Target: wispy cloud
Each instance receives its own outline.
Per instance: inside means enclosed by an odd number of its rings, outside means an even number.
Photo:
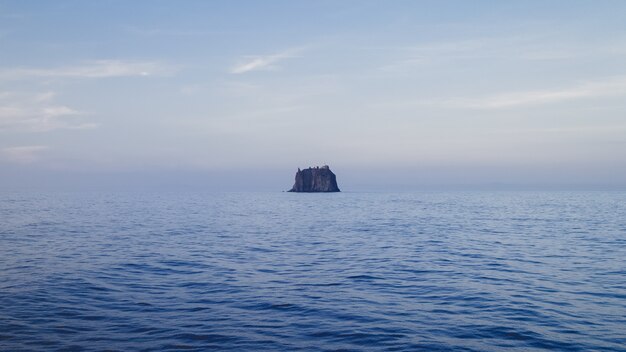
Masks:
[[[33,145],[29,146],[25,146],[9,147],[0,149],[0,154],[6,161],[22,164],[29,164],[35,162],[40,159],[42,153],[49,149],[49,146],[39,145]]]
[[[135,35],[148,37],[157,36],[203,36],[208,35],[225,34],[221,31],[210,31],[194,30],[186,29],[164,28],[150,28],[131,26],[125,26],[122,28],[129,33]]]
[[[2,92],[0,95],[0,131],[7,130],[26,132],[43,132],[58,129],[90,129],[98,127],[98,124],[90,122],[85,122],[83,118],[84,113],[67,106],[54,101],[55,94],[52,92],[48,92],[37,94],[23,94],[11,92]]]
[[[295,57],[303,50],[302,46],[297,48],[291,48],[275,54],[258,56],[247,56],[242,61],[231,68],[230,72],[234,74],[241,74],[254,71],[275,69],[278,62]]]
[[[54,68],[26,68],[22,67],[0,70],[0,79],[11,80],[16,80],[28,78],[103,78],[114,77],[137,76],[148,76],[169,74],[175,70],[175,68],[158,62],[153,62],[110,60],[97,60],[71,66],[66,66]]]
[[[504,60],[508,61],[517,60],[528,62],[533,61],[547,61],[570,60],[575,58],[620,56],[624,56],[624,38],[594,42],[578,42],[569,38],[561,38],[555,34],[544,33],[532,35],[528,34],[520,35],[486,37],[444,42],[426,43],[420,45],[397,47],[381,47],[377,49],[390,53],[393,60],[379,67],[380,72],[402,72],[421,65],[447,63],[459,61],[474,60]]]
[[[605,97],[626,96],[626,76],[618,76],[599,81],[592,81],[580,83],[572,86],[558,89],[524,91],[504,93],[481,97],[463,97],[441,98],[422,100],[417,99],[408,101],[396,102],[380,104],[375,104],[376,107],[398,107],[402,108],[417,107],[431,107],[460,109],[485,109],[483,110],[513,108],[563,102],[572,100]]]
[[[570,87],[559,89],[516,92],[496,95],[484,98],[466,100],[465,107],[484,109],[497,109],[531,105],[535,105],[560,102],[586,98],[602,97],[626,95],[626,76],[619,76],[602,81],[586,82]]]
[[[396,58],[389,63],[382,65],[379,69],[386,72],[403,71],[415,66],[434,63],[440,63],[446,61],[486,58],[496,56],[503,56],[505,52],[510,50],[511,42],[519,41],[519,39],[513,38],[509,38],[505,41],[498,38],[477,38],[462,40],[445,42],[427,43],[421,45],[398,47],[393,47],[379,48],[389,53],[394,53]]]

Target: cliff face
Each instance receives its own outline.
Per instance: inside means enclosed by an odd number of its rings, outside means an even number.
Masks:
[[[295,184],[289,192],[340,192],[336,180],[336,175],[330,170],[328,166],[321,167],[311,168],[300,170],[299,168],[295,176]]]

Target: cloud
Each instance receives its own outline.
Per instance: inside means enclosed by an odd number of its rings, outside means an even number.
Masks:
[[[303,50],[302,48],[293,48],[272,55],[258,56],[252,56],[246,57],[246,59],[232,67],[230,72],[234,74],[241,74],[253,71],[266,70],[272,69],[276,67],[275,64],[283,60],[290,58],[297,57],[297,54]]]
[[[49,146],[37,145],[30,146],[25,146],[9,147],[0,149],[0,155],[4,156],[2,158],[11,162],[22,164],[27,164],[32,163],[40,159],[42,153],[49,149]]]
[[[145,36],[149,37],[156,36],[196,36],[217,35],[226,34],[222,31],[204,31],[184,29],[162,28],[149,28],[130,26],[121,27],[131,34],[139,36]]]
[[[535,105],[560,102],[586,98],[617,96],[626,94],[626,77],[620,76],[602,81],[588,82],[567,88],[551,90],[544,90],[517,92],[496,95],[480,99],[466,100],[465,105],[470,108],[489,109],[495,109],[515,107],[520,106]]]
[[[604,80],[584,82],[573,86],[559,89],[511,92],[482,97],[462,97],[444,98],[424,100],[416,100],[379,104],[373,106],[382,108],[395,107],[405,108],[418,107],[459,108],[466,109],[481,109],[486,110],[511,108],[556,103],[580,99],[586,99],[602,97],[612,97],[626,95],[626,76],[615,76]]]
[[[4,130],[26,132],[43,132],[58,129],[89,129],[97,127],[98,124],[83,121],[83,113],[65,105],[54,102],[55,92],[48,92],[37,94],[23,94],[11,92],[0,92],[0,131]]]
[[[403,74],[408,70],[427,65],[473,60],[497,60],[507,62],[518,60],[523,62],[542,61],[558,61],[571,60],[577,58],[622,57],[626,52],[624,48],[625,37],[620,38],[601,40],[594,42],[576,40],[570,37],[562,38],[558,33],[547,33],[535,34],[525,33],[521,35],[495,36],[443,42],[427,43],[411,46],[392,46],[375,48],[387,53],[393,60],[377,68],[382,72]]]
[[[0,70],[0,79],[11,80],[15,80],[31,78],[99,78],[160,75],[168,74],[174,71],[174,68],[157,62],[125,61],[117,60],[99,60],[87,62],[79,65],[52,68],[23,68],[23,67]]]
[[[380,50],[390,53],[395,53],[396,59],[379,67],[379,71],[390,72],[402,72],[415,66],[437,63],[448,61],[476,59],[483,59],[495,57],[502,57],[509,54],[512,42],[519,42],[519,38],[507,38],[506,40],[498,38],[478,38],[472,39],[445,42],[429,43],[414,46],[392,47],[381,47]],[[518,50],[521,43],[517,43],[515,47]]]

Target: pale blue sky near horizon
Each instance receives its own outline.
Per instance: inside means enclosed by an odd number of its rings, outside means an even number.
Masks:
[[[580,186],[622,188],[626,185],[626,1],[117,1],[0,1],[0,176],[3,188],[26,187],[137,185],[206,187],[217,189],[289,189],[296,168],[327,164],[337,173],[342,189],[422,188],[450,185]]]

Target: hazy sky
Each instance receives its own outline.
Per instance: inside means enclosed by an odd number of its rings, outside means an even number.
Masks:
[[[289,189],[296,167],[330,164],[344,188],[477,184],[626,185],[626,1],[182,1],[0,1],[0,177],[5,187],[36,185],[125,183],[207,185],[214,188]]]

